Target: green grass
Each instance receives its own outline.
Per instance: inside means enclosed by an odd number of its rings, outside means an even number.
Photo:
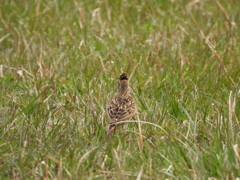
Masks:
[[[239,2],[234,0],[206,1],[186,1],[134,0],[128,1],[112,0],[95,1],[91,0],[77,1],[49,1],[45,0],[25,1],[13,0],[0,3],[0,112],[0,179],[197,179],[231,179],[240,178],[240,44],[240,36],[239,25],[240,19]],[[141,146],[141,141],[138,127],[130,121],[125,131],[119,130],[111,136],[105,135],[105,128],[109,121],[105,111],[107,100],[112,97],[117,90],[117,77],[124,72],[132,75],[131,82],[132,93],[138,104],[138,115],[131,120],[140,120],[143,139],[143,150]]]

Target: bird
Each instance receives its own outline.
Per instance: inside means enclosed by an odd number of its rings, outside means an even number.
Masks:
[[[107,111],[107,113],[110,118],[110,123],[107,127],[106,129],[106,133],[109,134],[114,130],[116,129],[117,123],[128,120],[133,117],[136,112],[136,104],[133,98],[130,94],[129,84],[128,77],[126,73],[124,73],[120,75],[118,83],[118,93],[114,98],[109,101],[108,101],[106,109]]]

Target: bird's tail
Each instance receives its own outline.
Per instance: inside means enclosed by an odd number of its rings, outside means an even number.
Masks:
[[[111,124],[107,126],[106,130],[106,134],[110,134],[112,131],[116,129],[116,125],[115,124]]]

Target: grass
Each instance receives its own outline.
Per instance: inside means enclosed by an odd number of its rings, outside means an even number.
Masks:
[[[0,3],[0,80],[1,92],[0,111],[0,179],[173,179],[233,179],[240,178],[240,93],[239,89],[240,75],[240,58],[239,3],[233,0],[203,1],[160,1],[156,0],[146,1],[137,0],[125,1],[116,0],[92,1],[49,1],[45,0],[25,1],[12,0]],[[112,136],[105,135],[105,128],[109,121],[105,111],[106,101],[113,96],[117,89],[117,78],[123,71],[131,75],[132,94],[138,103],[138,114],[128,124],[125,132],[119,130]],[[139,118],[141,125],[141,133],[134,122]]]

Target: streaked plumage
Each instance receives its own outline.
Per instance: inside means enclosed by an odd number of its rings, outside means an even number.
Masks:
[[[130,95],[129,89],[128,80],[127,74],[123,73],[119,78],[118,87],[118,94],[112,100],[108,102],[107,107],[107,112],[110,118],[110,123],[107,128],[106,132],[109,134],[116,128],[116,122],[119,122],[124,121],[129,119],[135,114],[136,110],[136,105],[134,100]]]

